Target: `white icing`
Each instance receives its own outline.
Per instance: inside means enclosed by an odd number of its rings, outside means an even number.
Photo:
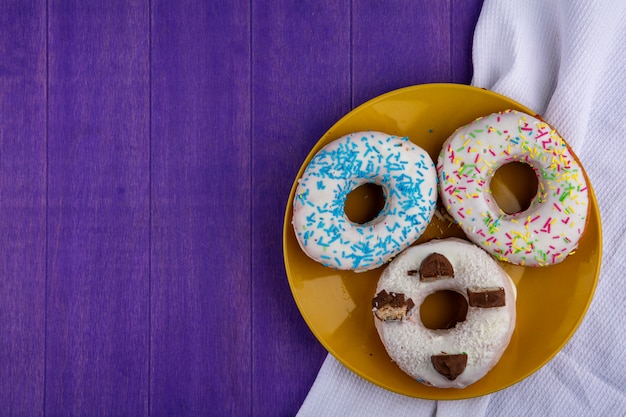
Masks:
[[[509,342],[515,327],[516,313],[515,301],[517,289],[508,275],[489,254],[471,243],[455,238],[449,238],[429,242],[411,247],[395,258],[383,272],[378,283],[376,293],[384,289],[388,292],[402,293],[413,300],[416,306],[414,313],[404,320],[387,322],[374,318],[379,335],[390,357],[405,372],[420,382],[444,388],[462,388],[479,380],[499,361]],[[433,330],[425,327],[420,319],[419,307],[428,296],[441,290],[452,290],[462,294],[467,299],[467,289],[490,289],[496,287],[505,288],[505,307],[483,308],[468,306],[466,319],[449,330]],[[407,271],[418,270],[423,259],[433,253],[443,254],[454,268],[454,278],[445,278],[427,282],[420,281],[419,276],[408,275]],[[452,382],[437,372],[432,365],[431,356],[443,353],[450,354],[468,353],[466,369]]]
[[[507,110],[478,119],[456,131],[444,144],[438,159],[439,192],[445,207],[471,240],[482,247],[500,260],[527,266],[544,266],[561,262],[576,248],[585,228],[588,209],[588,194],[586,181],[582,169],[558,133],[546,123],[530,115],[512,110]],[[507,215],[497,204],[490,192],[490,181],[498,168],[509,162],[523,162],[532,167],[538,178],[538,191],[527,211]]]
[[[437,199],[437,177],[433,161],[425,151],[405,137],[398,137],[378,132],[358,132],[338,139],[328,144],[316,154],[306,168],[294,196],[292,224],[300,246],[309,257],[327,266],[343,270],[366,271],[380,266],[416,241],[424,231],[433,216]],[[347,218],[344,207],[347,195],[356,188],[367,183],[375,183],[382,187],[386,202],[384,207],[376,218],[366,224],[357,224]]]

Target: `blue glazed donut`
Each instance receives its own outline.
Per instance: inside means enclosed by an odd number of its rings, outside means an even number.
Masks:
[[[425,151],[405,137],[398,137],[378,132],[357,132],[340,138],[328,144],[316,154],[306,168],[299,182],[293,202],[293,227],[300,246],[307,255],[323,265],[342,270],[366,271],[380,266],[416,241],[420,237],[431,220],[436,207],[437,195],[437,176],[433,161]],[[367,183],[373,183],[381,186],[385,197],[385,205],[376,218],[364,224],[353,223],[345,214],[345,204],[347,195],[356,188]]]

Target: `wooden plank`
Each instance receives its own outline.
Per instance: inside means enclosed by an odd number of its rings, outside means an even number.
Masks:
[[[266,272],[258,270],[251,276],[250,261],[250,25],[249,2],[186,2],[154,1],[152,7],[152,238],[151,415],[190,415],[246,416],[251,414],[251,306],[250,293],[251,279]]]
[[[2,241],[0,248],[0,415],[43,415],[44,354],[45,350],[45,259],[46,142],[46,10],[44,1],[0,1],[0,123],[0,234]]]
[[[396,89],[417,84],[441,82],[450,82],[452,78],[450,63],[451,48],[450,43],[450,10],[448,2],[421,0],[396,0],[389,2],[355,2],[353,6],[353,102],[355,106],[386,92]]]
[[[451,49],[450,68],[451,66],[451,77],[450,81],[455,83],[470,84],[473,72],[472,59],[472,50],[474,29],[481,11],[483,0],[451,0],[450,25]]]
[[[294,2],[283,0],[266,4],[253,1],[252,32],[253,59],[252,194],[253,365],[254,376],[253,405],[254,414],[260,416],[294,416],[307,393],[327,352],[317,342],[301,317],[291,296],[282,259],[282,225],[285,208],[292,183],[301,164],[310,150],[327,129],[350,109],[350,1],[312,2]]]
[[[279,248],[282,220],[275,214],[283,211],[291,184],[303,159],[320,136],[337,120],[354,107],[380,94],[409,85],[437,82],[469,82],[471,67],[470,54],[472,19],[462,15],[465,6],[456,2],[453,10],[450,3],[406,0],[387,2],[334,2],[325,6],[294,5],[288,2],[280,2],[270,7],[253,7],[253,118],[252,135],[253,165],[252,209],[253,233],[253,271],[267,271],[255,277],[253,289],[254,345],[254,411],[259,415],[294,415],[308,391],[326,354],[299,317],[284,279]],[[464,10],[477,17],[475,1]]]
[[[48,186],[47,331],[45,404],[47,415],[146,415],[148,411],[149,269],[149,27],[148,2],[100,1],[63,1],[49,0],[49,99]]]

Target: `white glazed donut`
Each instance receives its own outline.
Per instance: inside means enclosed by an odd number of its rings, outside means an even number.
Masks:
[[[526,266],[544,266],[561,262],[576,248],[585,228],[589,205],[587,186],[582,168],[557,132],[545,122],[527,114],[511,110],[507,110],[482,117],[459,129],[445,142],[438,159],[439,192],[445,207],[471,240],[492,254],[499,260]],[[507,214],[497,204],[490,192],[490,183],[497,168],[511,162],[527,163],[536,173],[538,181],[538,190],[528,209],[518,213]]]
[[[302,175],[294,197],[292,222],[297,239],[302,249],[308,256],[324,265],[342,270],[366,271],[378,267],[416,241],[424,231],[433,216],[437,199],[437,176],[433,161],[425,151],[405,137],[398,137],[378,132],[358,132],[337,139],[325,146],[314,156]],[[346,196],[356,188],[367,183],[375,183],[382,187],[386,204],[376,218],[364,224],[358,224],[349,220],[345,213]]]
[[[509,276],[491,256],[474,244],[457,238],[447,238],[414,246],[404,251],[389,264],[380,277],[372,304],[376,329],[390,357],[406,373],[423,384],[444,388],[463,388],[484,377],[496,364],[507,347],[515,327],[516,315],[516,288]],[[462,295],[469,302],[465,320],[457,322],[453,328],[433,330],[425,327],[420,316],[419,307],[430,294],[449,289]]]

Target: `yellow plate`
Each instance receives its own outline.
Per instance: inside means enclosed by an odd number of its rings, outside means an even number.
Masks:
[[[372,383],[400,394],[426,399],[461,399],[485,395],[507,387],[532,374],[552,358],[568,341],[579,325],[591,301],[597,282],[601,261],[601,225],[596,198],[589,183],[590,212],[586,231],[576,252],[560,264],[541,268],[532,268],[501,264],[512,277],[518,288],[516,328],[509,346],[499,362],[484,378],[464,389],[443,389],[424,386],[403,373],[389,358],[375,330],[371,310],[371,303],[382,268],[362,273],[336,271],[314,262],[300,249],[291,226],[292,204],[297,182],[313,155],[329,142],[346,134],[364,130],[374,130],[406,136],[426,150],[435,161],[444,140],[457,128],[480,116],[504,109],[515,109],[532,114],[536,113],[510,99],[489,91],[469,86],[449,84],[428,84],[396,90],[378,97],[356,108],[336,123],[313,148],[301,168],[291,190],[286,210],[283,233],[283,246],[286,271],[293,296],[304,319],[316,337],[329,352],[349,369]],[[439,217],[435,217],[418,243],[438,237],[464,236],[460,230]],[[515,181],[505,178],[504,182],[515,187]]]

